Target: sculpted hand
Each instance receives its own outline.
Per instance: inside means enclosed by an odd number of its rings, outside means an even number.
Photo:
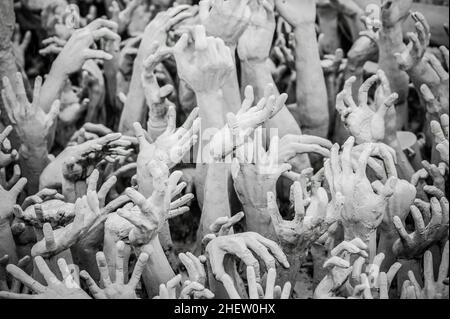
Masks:
[[[289,299],[290,294],[291,290],[291,283],[287,281],[284,285],[282,290],[280,286],[275,286],[276,276],[276,269],[272,268],[268,269],[265,289],[265,293],[261,285],[257,282],[256,278],[255,269],[252,267],[248,266],[247,271],[248,291],[249,299]],[[231,300],[232,299],[241,299],[241,298],[234,285],[233,281],[227,273],[223,278],[223,283],[226,290]]]
[[[42,256],[45,258],[49,258],[69,248],[85,236],[89,230],[102,215],[98,195],[95,191],[88,191],[87,195],[77,199],[74,206],[75,216],[73,222],[64,227],[53,230],[49,223],[44,223],[42,230],[45,237],[32,247],[31,252],[32,256]]]
[[[270,94],[260,100],[257,105],[252,107],[254,100],[254,94],[252,86],[247,86],[245,90],[245,98],[240,109],[237,114],[227,113],[227,125],[213,136],[209,143],[209,150],[214,159],[219,159],[225,157],[238,147],[245,143],[247,137],[251,135],[258,127],[262,125],[268,120],[273,117],[283,108],[288,97],[287,94],[282,94],[277,97]],[[272,92],[272,85],[268,85],[266,92]]]
[[[145,253],[140,254],[134,267],[130,280],[128,281],[127,274],[123,271],[128,269],[128,258],[125,258],[125,252],[124,251],[125,245],[123,241],[118,241],[116,245],[117,250],[115,268],[115,281],[112,282],[109,275],[109,271],[105,256],[103,252],[98,252],[96,255],[97,264],[101,277],[104,288],[100,288],[88,273],[88,272],[84,270],[80,272],[80,275],[87,283],[89,290],[95,299],[138,299],[135,291],[149,256]]]
[[[11,144],[7,137],[9,136],[13,129],[12,126],[7,126],[0,134],[0,169],[2,169],[7,166],[11,163],[17,161],[19,157],[18,151],[14,150],[11,151]],[[7,146],[9,147],[4,147]]]
[[[432,244],[448,238],[449,220],[449,205],[448,200],[444,197],[439,200],[433,196],[430,203],[431,205],[431,217],[427,216],[426,211],[423,217],[421,211],[414,205],[411,206],[411,214],[414,220],[415,227],[415,231],[409,234],[406,230],[401,219],[397,215],[393,219],[394,225],[400,237],[394,244],[392,249],[395,254],[400,257],[413,258],[422,255],[425,250],[429,248]],[[427,225],[424,221],[428,221]]]
[[[175,58],[179,77],[183,80],[194,90],[196,94],[211,92],[216,92],[221,89],[226,80],[234,68],[234,65],[230,49],[227,47],[222,39],[213,37],[206,37],[205,28],[197,24],[194,31],[194,40],[192,44],[189,44],[189,35],[184,33],[173,48],[173,54]]]
[[[121,133],[112,133],[96,139],[90,140],[81,144],[67,147],[46,167],[40,177],[40,187],[45,187],[60,186],[64,178],[71,181],[83,180],[92,173],[96,166],[103,160],[114,162],[114,157],[121,156],[128,156],[131,150],[126,149],[131,145],[130,141],[123,139]]]
[[[178,298],[177,298],[176,291],[177,287],[179,287],[181,283],[182,277],[181,275],[177,275],[172,279],[167,282],[167,284],[161,284],[159,288],[159,295],[154,298],[155,299],[210,299],[214,298],[214,294],[208,289],[207,289],[201,284],[197,282],[193,282],[186,280],[183,284],[182,289]]]
[[[336,108],[341,116],[341,119],[349,131],[355,138],[357,143],[374,142],[382,141],[385,137],[385,116],[389,108],[393,106],[398,97],[396,93],[389,95],[388,83],[385,82],[385,77],[384,72],[380,70],[377,74],[371,77],[363,83],[359,90],[359,106],[354,101],[352,95],[352,84],[357,80],[354,76],[348,79],[345,83],[344,90],[338,94],[336,102]],[[371,87],[380,80],[386,95],[383,97],[382,101],[378,101],[375,106],[369,106],[368,97],[368,93]]]
[[[351,155],[355,138],[351,137],[344,143],[342,155],[338,155],[339,147],[336,143],[331,150],[331,157],[325,164],[325,174],[332,194],[339,192],[345,197],[344,207],[341,213],[341,218],[344,228],[345,238],[348,240],[358,237],[367,242],[371,234],[375,231],[382,221],[383,217],[385,213],[388,201],[393,192],[393,185],[397,178],[393,177],[389,178],[385,184],[379,183],[371,184],[366,174],[367,164],[368,159],[372,151],[372,145],[368,144],[359,159],[357,169],[353,168],[351,162]]]
[[[395,54],[396,59],[402,70],[408,70],[419,64],[422,60],[430,43],[431,35],[430,31],[430,27],[424,16],[419,12],[412,12],[411,16],[415,22],[416,33],[408,32],[407,35],[409,42],[404,51],[400,53]]]
[[[206,262],[206,258],[203,256],[197,257],[189,252],[184,253],[180,253],[178,256],[180,260],[186,269],[190,282],[195,282],[205,286],[207,277],[206,278],[206,274],[204,264]]]
[[[305,210],[304,196],[301,183],[296,181],[291,187],[291,191],[293,195],[295,214],[292,221],[284,220],[278,210],[275,196],[271,191],[267,195],[267,207],[278,238],[282,244],[284,249],[289,249],[289,251],[296,251],[301,254],[305,253],[306,249],[314,242],[319,239],[336,220],[334,216],[342,207],[342,199],[338,200],[335,207],[329,205],[328,196],[325,190],[321,187],[316,190],[309,200],[309,205]]]
[[[237,44],[238,40],[246,29],[250,21],[251,11],[249,5],[248,7],[249,0],[237,0],[221,1],[202,0],[199,4],[199,14],[201,23],[205,27],[207,35],[209,36],[221,38],[228,46],[236,46]]]
[[[360,238],[356,238],[351,241],[344,241],[330,251],[330,255],[331,257],[324,263],[323,268],[328,269],[328,274],[323,278],[314,291],[314,299],[325,299],[334,298],[338,295],[339,291],[344,285],[352,273],[353,269],[349,261],[351,255],[358,255],[363,258],[369,257],[367,251],[368,247]]]
[[[446,172],[446,163],[440,163],[437,165],[431,164],[427,161],[422,161],[423,168],[416,172],[411,178],[411,182],[414,186],[418,187],[421,180],[425,180],[431,178],[433,182],[433,186],[445,194],[445,187],[446,182],[445,178]],[[425,183],[420,183],[420,187],[424,186]]]
[[[42,78],[37,76],[34,84],[33,99],[31,103],[28,101],[21,73],[16,73],[15,92],[7,76],[3,78],[2,98],[9,120],[21,143],[19,153],[30,148],[34,148],[38,147],[47,148],[47,139],[53,132],[54,124],[59,112],[60,103],[59,100],[54,101],[48,114],[43,111],[39,103],[41,92]]]
[[[143,61],[142,83],[144,89],[144,93],[149,110],[148,129],[152,128],[162,130],[167,126],[167,113],[169,108],[175,105],[167,98],[173,93],[174,89],[172,85],[167,84],[160,88],[154,71],[158,64],[160,64],[167,55],[164,49],[156,45],[154,51]]]
[[[252,61],[252,60],[264,62],[269,56],[276,25],[274,11],[274,4],[272,0],[266,0],[262,1],[250,1],[250,7],[252,14],[250,19],[250,23],[241,36],[240,36],[237,49],[238,51],[239,58],[244,61]]]
[[[448,166],[449,164],[449,118],[447,114],[441,115],[441,124],[436,121],[432,121],[430,125],[431,125],[431,131],[434,136],[434,138],[436,145],[436,149],[439,153],[442,159]]]
[[[255,133],[254,138],[254,143],[248,143],[247,148],[236,154],[237,158],[233,159],[231,170],[232,175],[236,192],[242,204],[249,204],[257,208],[266,207],[267,202],[266,197],[267,192],[275,192],[276,183],[280,176],[285,172],[291,170],[291,165],[280,161],[278,157],[279,142],[279,138],[276,136],[271,139],[269,150],[266,152],[263,146],[262,139],[263,141],[262,132],[259,128]]]
[[[73,134],[67,146],[72,146],[82,144],[88,141],[96,139],[113,133],[113,131],[107,127],[102,124],[97,124],[87,122],[89,123],[84,123],[82,127]]]
[[[141,3],[141,0],[132,0],[127,2],[125,9],[121,11],[117,1],[112,1],[111,6],[110,5],[109,10],[112,15],[111,20],[115,22],[118,26],[118,32],[121,33],[126,29],[128,25],[131,21],[132,16],[134,12]]]
[[[39,50],[39,54],[44,56],[49,55],[58,55],[63,49],[67,42],[67,41],[56,36],[53,36],[43,40],[42,43],[45,47],[44,48]]]
[[[280,14],[291,26],[296,27],[303,23],[309,23],[314,24],[316,17],[316,4],[314,0],[297,1],[295,0],[275,0],[276,9]]]
[[[21,281],[14,277],[12,278],[10,286],[8,285],[7,276],[7,272],[6,268],[9,260],[9,255],[5,255],[0,258],[0,291],[4,291],[14,293],[18,293],[27,294],[30,288],[23,286]],[[25,271],[31,260],[30,256],[26,256],[18,261],[17,266],[21,270]]]
[[[168,219],[175,217],[189,211],[189,207],[185,206],[194,196],[190,194],[185,195],[175,201],[171,202],[172,198],[180,193],[185,184],[177,185],[182,173],[180,171],[176,171],[169,175],[168,167],[162,162],[158,161],[153,161],[148,164],[153,180],[153,194],[147,199],[140,193],[134,189],[130,188],[126,188],[126,193],[137,206],[133,207],[131,210],[123,209],[118,210],[118,215],[126,219],[136,227],[129,233],[130,242],[136,245],[142,245],[147,243],[155,237]]]
[[[413,1],[414,0],[387,0],[382,3],[381,8],[381,17],[382,23],[384,28],[391,28],[395,26],[407,18],[409,14]]]
[[[381,231],[392,233],[393,230],[395,234],[393,220],[396,215],[400,220],[404,222],[409,213],[411,205],[413,204],[416,197],[416,188],[410,183],[404,180],[398,180],[393,182],[393,194],[388,200],[387,208],[382,220],[380,227]]]
[[[96,19],[85,27],[75,31],[64,46],[54,63],[64,75],[69,75],[78,71],[79,71],[87,59],[95,59],[110,60],[114,57],[112,55],[102,50],[91,49],[91,47],[95,41],[102,39],[120,42],[120,36],[115,32],[117,29],[117,24],[112,21],[101,19]]]
[[[434,270],[433,263],[433,256],[431,251],[426,251],[424,255],[424,287],[422,288],[416,279],[413,272],[411,271],[408,272],[408,276],[411,284],[414,288],[414,292],[416,299],[449,299],[449,286],[443,282],[448,278],[449,260],[449,242],[447,241],[444,249],[442,253],[441,263],[440,263],[437,280],[435,280]]]
[[[266,269],[275,268],[275,262],[276,260],[286,268],[289,268],[289,264],[285,255],[279,246],[274,242],[256,233],[250,232],[242,233],[217,237],[211,240],[206,247],[206,253],[210,263],[213,274],[217,280],[222,281],[226,274],[224,264],[225,255],[233,255],[240,259],[245,263],[247,267],[253,267],[258,281],[260,278],[260,267],[259,263],[250,250],[250,249],[265,263]]]
[[[0,298],[9,299],[91,299],[86,292],[83,291],[72,275],[66,262],[62,257],[57,262],[64,281],[60,281],[56,276],[49,268],[44,260],[40,255],[34,258],[36,266],[47,284],[47,286],[42,285],[31,277],[20,268],[12,264],[7,266],[7,271],[15,278],[27,287],[34,293],[33,295],[16,293],[3,291],[0,292]]]
[[[7,221],[9,224],[9,218],[13,211],[13,206],[16,204],[17,198],[24,188],[27,182],[27,178],[22,178],[9,190],[5,190],[0,184],[0,200],[2,204],[0,206],[0,225]]]
[[[144,131],[139,123],[134,123],[134,131],[139,143],[139,152],[137,160],[137,173],[138,181],[149,177],[146,167],[152,160],[156,160],[161,161],[170,168],[172,168],[177,165],[197,141],[200,128],[200,119],[197,118],[198,114],[198,110],[194,110],[182,126],[176,129],[176,112],[174,106],[168,108],[168,121],[166,130],[152,144],[147,141]]]

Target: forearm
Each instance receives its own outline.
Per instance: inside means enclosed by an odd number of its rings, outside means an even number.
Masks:
[[[205,235],[209,233],[209,227],[220,217],[229,217],[231,216],[228,191],[228,183],[230,172],[229,174],[230,165],[225,163],[212,163],[207,165],[207,171],[204,189],[204,200],[200,222],[197,234],[197,240],[201,241]]]
[[[297,102],[297,114],[296,118],[301,118],[302,122],[301,125],[302,131],[306,134],[314,135],[326,138],[328,134],[329,118],[327,102],[327,94],[323,72],[321,66],[315,27],[313,23],[306,23],[296,27],[294,34],[296,42],[296,47],[295,54],[296,60],[297,82],[296,94]]]
[[[142,65],[144,57],[143,52],[139,52],[137,56],[134,63],[132,76],[129,89],[125,103],[122,112],[120,119],[119,126],[119,132],[125,135],[134,136],[133,123],[142,121],[143,115],[145,111],[145,98],[143,89],[141,81]]]
[[[142,276],[143,280],[148,296],[151,298],[159,294],[159,288],[160,284],[165,284],[175,276],[175,274],[171,267],[169,262],[166,257],[157,237],[150,242],[146,245],[139,247],[134,247],[137,256],[144,252],[149,255],[149,259],[144,269]]]
[[[30,147],[21,147],[19,151],[20,155],[19,161],[21,169],[22,176],[26,176],[28,181],[26,187],[28,194],[35,194],[39,189],[39,178],[41,174],[45,168],[49,163],[47,147],[43,146]]]
[[[256,103],[264,97],[264,92],[268,84],[272,84],[278,95],[278,91],[275,84],[266,61],[241,61],[242,89],[245,89],[246,85],[250,85],[254,88],[255,102]],[[271,133],[276,133],[280,138],[288,134],[299,135],[303,134],[300,128],[301,122],[301,118],[290,112],[287,107],[283,107],[279,113],[265,123],[265,128],[276,131]],[[311,166],[309,159],[307,155],[298,155],[291,161],[293,165],[294,170],[298,172]]]
[[[4,255],[8,255],[9,257],[9,263],[16,264],[18,260],[17,258],[16,247],[10,227],[9,221],[7,219],[5,220],[0,221],[0,258],[4,256]]]
[[[41,91],[40,97],[39,104],[43,111],[47,113],[49,112],[52,104],[56,99],[60,99],[61,93],[64,87],[66,78],[69,76],[64,73],[63,68],[58,62],[58,60],[55,60],[42,86]]]

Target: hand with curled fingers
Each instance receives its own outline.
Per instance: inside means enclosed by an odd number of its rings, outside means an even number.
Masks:
[[[342,155],[339,155],[339,145],[335,144],[331,150],[331,158],[325,162],[325,174],[331,193],[341,193],[344,197],[344,206],[341,212],[340,219],[344,227],[344,233],[346,240],[350,240],[356,237],[360,238],[367,243],[370,237],[376,230],[381,223],[387,208],[388,200],[393,194],[393,186],[398,179],[395,177],[391,177],[384,183],[371,183],[366,175],[367,163],[373,148],[372,144],[367,144],[358,161],[358,165],[355,169],[352,165],[351,155],[355,140],[352,136],[344,143]]]
[[[280,163],[289,163],[293,158],[299,154],[304,154],[313,153],[318,154],[326,158],[330,157],[330,150],[333,144],[328,140],[317,136],[305,135],[295,135],[289,134],[282,137],[279,142],[279,152],[278,157]]]
[[[42,227],[44,238],[39,241],[32,247],[31,252],[32,256],[41,256],[45,258],[49,258],[69,248],[82,239],[88,232],[93,225],[101,218],[105,211],[100,209],[100,203],[98,195],[95,191],[89,190],[86,195],[76,200],[74,207],[75,216],[72,223],[69,224],[64,227],[53,230],[51,225],[48,223],[44,223]]]
[[[443,114],[440,119],[441,122],[433,121],[430,123],[431,129],[432,134],[433,134],[436,146],[436,149],[439,153],[442,161],[449,165],[449,130],[450,132],[449,125],[449,117],[447,114]]]
[[[56,36],[52,36],[48,38],[47,38],[42,41],[42,43],[45,47],[39,50],[39,54],[44,56],[51,55],[58,55],[63,49],[67,42],[67,40],[62,39]]]
[[[439,59],[433,54],[426,55],[424,59],[428,64],[431,68],[437,79],[437,83],[430,83],[434,93],[441,106],[444,113],[449,113],[449,75],[448,71],[449,67],[449,51],[446,47],[442,46],[439,48],[444,60],[444,65],[442,65]]]
[[[279,140],[278,136],[274,136],[271,140],[269,150],[266,152],[263,145],[263,134],[261,128],[255,131],[253,143],[251,141],[236,152],[236,158],[234,158],[231,167],[231,172],[233,179],[236,192],[241,202],[244,206],[249,205],[255,208],[261,208],[266,207],[267,203],[266,195],[268,191],[276,192],[276,184],[281,175],[285,172],[291,170],[291,165],[279,160],[278,156],[279,148]]]
[[[376,43],[378,43],[380,30],[382,26],[381,19],[380,21],[381,8],[376,4],[368,4],[366,8],[365,7],[365,12],[363,16],[361,16],[361,20],[362,20],[366,28],[366,30],[360,32],[359,35],[368,37]]]
[[[437,165],[431,164],[427,161],[422,161],[422,168],[415,172],[411,178],[411,184],[412,184],[419,189],[424,187],[426,185],[426,180],[430,178],[433,182],[432,185],[442,192],[445,193],[446,176],[447,168],[446,164],[442,162]]]
[[[398,97],[396,93],[390,94],[389,84],[383,71],[379,70],[376,75],[374,75],[364,82],[360,88],[358,96],[359,102],[357,106],[352,96],[352,84],[356,81],[356,77],[352,76],[345,83],[343,91],[337,95],[336,108],[341,116],[341,119],[358,144],[367,142],[370,143],[381,141],[385,139],[386,128],[385,117],[391,107],[393,107]],[[378,88],[374,105],[369,105],[369,100],[368,93],[371,87],[380,80],[381,86]]]
[[[141,275],[148,260],[148,256],[145,252],[140,254],[135,265],[130,279],[128,280],[128,275],[126,272],[128,269],[128,259],[124,252],[125,245],[123,241],[118,241],[116,245],[117,251],[115,269],[115,278],[114,282],[111,280],[107,263],[105,256],[103,252],[97,252],[96,257],[97,264],[101,277],[102,288],[101,289],[88,273],[84,270],[80,272],[80,277],[84,279],[87,283],[89,290],[95,299],[138,299],[136,292],[136,288],[140,280]]]
[[[194,27],[194,34],[192,43],[190,43],[190,36],[186,33],[183,34],[172,50],[177,66],[178,76],[188,84],[193,89],[196,94],[204,94],[212,92],[216,92],[221,89],[234,68],[234,64],[230,49],[227,47],[222,39],[214,37],[206,36],[205,29],[202,25],[198,25]]]
[[[396,262],[388,267],[386,272],[381,272],[382,265],[385,258],[385,253],[380,253],[375,256],[371,262],[367,262],[364,258],[360,257],[354,261],[351,278],[346,287],[352,299],[389,299],[389,291],[392,283],[397,273],[402,266],[402,263]]]
[[[14,293],[19,293],[26,294],[29,292],[29,288],[23,285],[21,281],[14,277],[12,279],[10,285],[8,285],[7,268],[9,257],[8,255],[5,255],[0,258],[0,291],[4,291]],[[17,266],[20,270],[26,271],[27,266],[30,264],[31,260],[30,256],[25,256],[18,261]]]
[[[123,136],[119,133],[112,133],[101,137],[87,141],[81,144],[67,147],[45,168],[40,177],[40,187],[57,187],[62,185],[63,180],[74,181],[83,180],[90,175],[97,165],[104,160],[114,163],[114,158],[120,156],[128,156],[132,150],[128,149],[132,145],[131,141],[121,137]]]
[[[142,41],[139,50],[138,55],[143,59],[152,53],[152,47],[156,41],[159,45],[163,45],[166,43],[169,31],[175,26],[186,19],[191,18],[196,12],[192,10],[188,10],[192,7],[188,5],[179,5],[169,8],[168,10],[159,12],[146,27],[142,36]]]
[[[282,94],[277,97],[270,94],[259,101],[257,105],[252,107],[254,100],[254,92],[252,86],[247,86],[244,93],[245,97],[240,109],[236,114],[230,113],[227,114],[227,124],[212,137],[208,145],[211,156],[215,159],[220,159],[225,157],[231,153],[235,149],[244,144],[246,140],[257,128],[261,126],[267,121],[275,116],[283,108],[288,97],[287,94]],[[271,85],[267,85],[267,90],[272,92]]]
[[[364,151],[367,147],[373,147],[367,162],[368,166],[372,169],[376,176],[381,182],[385,182],[389,178],[397,178],[398,174],[396,166],[397,162],[397,158],[395,150],[391,147],[386,144],[379,142],[381,143],[365,143],[354,146],[352,150],[352,164],[355,170],[358,166],[358,161]]]
[[[180,260],[186,269],[188,275],[188,279],[183,282],[183,285],[181,290],[179,299],[210,299],[214,298],[214,294],[210,290],[205,288],[207,280],[207,276],[204,265],[207,261],[205,256],[201,256],[197,257],[189,252],[184,253],[180,253],[178,256]]]
[[[58,267],[61,273],[63,279],[61,282],[54,273],[50,269],[44,260],[40,255],[34,258],[35,264],[48,286],[45,286],[35,280],[18,267],[11,264],[6,267],[7,271],[15,278],[29,288],[34,294],[28,294],[0,291],[0,298],[5,299],[91,299],[88,294],[81,289],[77,280],[72,274],[64,258],[61,258],[57,261]]]
[[[20,25],[16,23],[15,27],[12,41],[14,53],[16,59],[19,65],[23,68],[25,67],[25,54],[28,47],[30,43],[32,38],[32,34],[30,30],[26,31],[24,35],[22,36],[21,34]]]
[[[237,45],[239,39],[247,28],[250,22],[251,14],[251,10],[249,6],[249,0],[231,0],[227,1],[221,0],[216,1],[210,0],[202,0],[199,4],[199,14],[201,23],[205,27],[207,35],[209,36],[221,38],[228,46],[233,47]]]
[[[206,262],[206,258],[203,256],[196,257],[196,256],[189,252],[184,253],[180,253],[178,256],[181,262],[184,266],[187,272],[188,276],[188,280],[191,282],[196,282],[204,286],[206,285],[207,277],[204,264]]]
[[[443,250],[440,263],[437,280],[435,279],[435,275],[433,261],[433,254],[428,249],[424,254],[423,260],[424,278],[424,287],[422,288],[415,277],[412,271],[408,271],[409,283],[413,288],[415,299],[449,299],[449,286],[445,282],[446,278],[448,282],[449,256],[449,242],[447,241]],[[405,295],[411,295],[411,292],[406,291]],[[406,289],[408,289],[408,282],[406,285]]]
[[[176,171],[169,175],[169,169],[162,161],[152,161],[148,164],[153,180],[153,193],[147,200],[141,193],[134,189],[130,188],[126,188],[126,193],[136,206],[130,209],[121,209],[117,211],[118,215],[126,219],[135,226],[129,235],[130,242],[134,245],[143,245],[148,243],[157,236],[168,219],[175,217],[189,211],[189,207],[185,206],[194,196],[191,194],[187,194],[172,202],[172,198],[180,193],[185,185],[182,184],[178,185],[182,172]]]
[[[283,287],[283,290],[280,286],[276,285],[276,269],[272,268],[268,269],[266,283],[264,291],[260,283],[258,283],[256,278],[255,269],[251,266],[247,266],[247,272],[248,294],[249,299],[289,299],[291,291],[292,286],[290,282],[286,282]],[[242,299],[235,287],[233,281],[229,275],[225,274],[223,277],[222,281],[230,299]]]
[[[430,27],[428,23],[422,13],[418,12],[411,12],[411,18],[415,21],[415,25],[416,33],[412,32],[408,32],[407,35],[409,41],[403,52],[397,53],[395,55],[397,62],[402,70],[409,70],[415,67],[420,63],[421,63],[425,55],[427,49],[430,43],[431,36]]]
[[[170,168],[175,167],[197,142],[200,128],[200,120],[198,117],[198,111],[193,111],[185,122],[181,127],[176,128],[176,112],[174,106],[170,106],[167,113],[168,121],[166,130],[155,140],[151,143],[147,140],[145,132],[139,123],[134,123],[134,131],[139,143],[139,151],[137,159],[137,172],[138,184],[142,187],[148,179],[150,175],[148,169],[149,163],[153,160],[161,161]]]
[[[284,268],[289,268],[290,266],[286,256],[277,243],[264,237],[257,233],[250,232],[233,234],[213,238],[206,246],[206,255],[210,263],[212,272],[216,279],[224,284],[223,280],[227,275],[224,264],[227,257],[234,256],[239,259],[248,267],[253,267],[255,271],[257,281],[260,282],[260,265],[258,261],[252,253],[250,249],[264,262],[266,269],[275,268],[277,260]]]
[[[75,30],[59,54],[54,62],[54,66],[65,75],[69,75],[80,70],[83,65],[87,60],[92,59],[111,60],[114,56],[104,51],[91,48],[95,42],[101,39],[120,42],[120,36],[116,33],[118,25],[111,20],[97,19],[87,25],[86,27]]]
[[[410,206],[410,212],[414,221],[415,229],[411,234],[407,232],[402,220],[397,215],[393,219],[394,225],[400,237],[393,245],[392,250],[398,257],[407,258],[416,258],[422,255],[432,244],[441,242],[448,239],[449,221],[449,201],[444,197],[439,199],[432,197],[430,201],[430,213],[425,205],[419,205],[420,209],[414,205]],[[417,206],[421,203],[416,202]]]
[[[323,268],[328,269],[327,275],[323,278],[314,291],[314,299],[326,299],[339,297],[340,291],[352,274],[353,267],[350,263],[350,257],[354,254],[363,258],[369,257],[367,251],[368,247],[361,239],[356,238],[350,241],[346,241],[342,242],[331,250],[330,255],[331,257],[324,263]]]
[[[320,238],[328,229],[331,225],[337,221],[336,215],[339,215],[343,205],[343,199],[338,197],[334,203],[330,203],[328,197],[327,193],[324,188],[318,187],[311,195],[308,201],[309,205],[306,206],[302,186],[300,182],[294,182],[291,189],[294,205],[295,214],[293,220],[284,220],[278,210],[275,194],[269,192],[267,195],[267,208],[271,218],[275,231],[284,250],[299,253],[303,255],[311,244]]]

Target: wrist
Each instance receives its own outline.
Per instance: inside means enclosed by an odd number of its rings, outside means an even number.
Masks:
[[[316,33],[315,30],[316,30],[315,23],[314,21],[304,21],[300,22],[295,25],[293,25],[294,31],[293,29],[294,34],[296,37],[300,35],[306,31],[310,31],[313,30],[315,34]]]

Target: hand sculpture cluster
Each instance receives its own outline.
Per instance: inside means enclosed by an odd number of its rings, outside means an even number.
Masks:
[[[448,299],[449,211],[449,79],[448,18],[440,0],[328,1],[300,0],[206,0],[22,1],[4,0],[0,6],[0,298],[11,299],[405,299]],[[23,19],[38,13],[41,19]]]

